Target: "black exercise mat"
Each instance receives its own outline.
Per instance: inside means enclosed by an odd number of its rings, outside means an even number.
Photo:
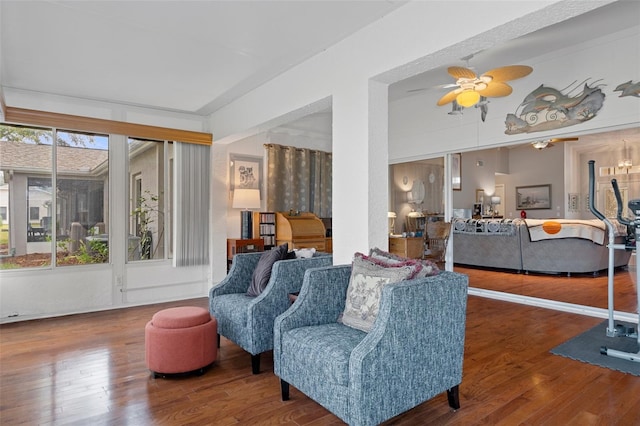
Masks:
[[[626,337],[606,337],[606,331],[608,320],[585,332],[567,341],[552,349],[551,353],[595,365],[615,370],[634,375],[640,376],[640,363],[612,357],[600,354],[600,350],[601,346],[605,346],[610,349],[634,353],[638,352],[638,340]],[[619,321],[615,321],[615,325],[620,324],[630,327],[637,327],[636,325]]]

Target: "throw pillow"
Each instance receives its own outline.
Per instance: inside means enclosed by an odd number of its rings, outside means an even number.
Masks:
[[[316,252],[316,248],[305,248],[301,249],[294,249],[297,258],[309,258],[313,257],[314,253]]]
[[[344,311],[339,321],[346,325],[366,332],[370,331],[378,315],[382,289],[386,285],[408,279],[415,274],[416,266],[412,265],[390,268],[386,268],[372,263],[355,256],[353,261],[351,274]]]
[[[254,297],[260,295],[267,285],[271,277],[272,267],[275,262],[284,259],[288,251],[288,244],[286,243],[262,254],[253,273],[252,280],[246,295]]]

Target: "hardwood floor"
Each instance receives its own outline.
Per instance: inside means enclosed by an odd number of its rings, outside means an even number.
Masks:
[[[0,325],[0,424],[5,425],[26,424],[157,425],[259,425],[274,424],[315,426],[343,424],[340,420],[292,387],[290,401],[281,402],[279,381],[274,375],[272,353],[263,356],[261,375],[251,375],[250,356],[223,337],[217,361],[204,375],[153,379],[144,364],[144,324],[161,308],[183,305],[207,306],[206,297],[188,301]],[[566,340],[600,323],[599,319],[471,296],[469,300],[463,381],[460,388],[461,409],[453,413],[449,408],[444,393],[389,421],[384,425],[512,425],[517,424],[544,425],[640,425],[640,378],[550,354],[549,350]],[[468,268],[471,283],[500,281],[506,286],[531,286],[540,281],[561,294],[569,288],[579,287],[592,298],[601,298],[592,277],[571,277],[569,286],[567,277],[541,277],[512,274],[498,274]]]
[[[601,271],[598,275],[588,274],[575,274],[571,276],[548,274],[534,274],[518,273],[514,271],[504,271],[492,273],[485,273],[481,270],[456,265],[453,270],[470,275],[470,286],[479,288],[559,301],[569,303],[607,309],[608,298],[607,294],[608,284],[608,276],[607,271]],[[631,259],[627,267],[616,269],[614,277],[615,301],[615,307],[616,311],[637,312],[638,307],[636,275],[637,260],[635,254]]]

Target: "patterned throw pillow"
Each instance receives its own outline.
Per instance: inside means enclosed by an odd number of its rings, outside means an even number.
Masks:
[[[408,279],[416,273],[417,265],[407,265],[399,267],[391,267],[387,268],[380,266],[356,256],[353,261],[351,274],[344,311],[339,321],[346,325],[366,332],[370,331],[379,311],[382,288],[386,285]]]
[[[418,278],[422,278],[439,274],[440,271],[436,263],[427,259],[410,259],[404,258],[382,250],[377,247],[370,249],[368,259],[379,265],[387,267],[393,267],[417,264],[421,266],[416,269],[416,274],[408,279]]]
[[[252,277],[252,281],[246,295],[255,297],[261,294],[266,287],[270,279],[273,264],[277,261],[285,259],[288,252],[288,244],[286,243],[271,250],[264,252],[261,256],[255,269]]]

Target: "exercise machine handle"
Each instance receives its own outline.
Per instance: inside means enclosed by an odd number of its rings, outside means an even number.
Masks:
[[[595,160],[589,160],[588,164],[589,170],[589,209],[597,218],[601,220],[605,220],[605,216],[595,207],[595,181],[594,168]]]
[[[615,178],[611,180],[611,182],[613,188],[617,203],[617,218],[620,223],[626,225],[631,225],[631,222],[627,219],[622,217],[623,207],[623,203],[617,182]]]

